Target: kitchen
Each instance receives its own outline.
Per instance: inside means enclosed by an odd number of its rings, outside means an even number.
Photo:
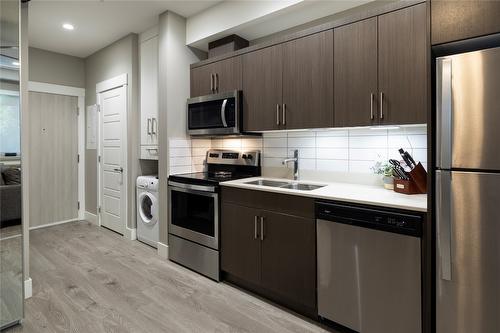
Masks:
[[[138,76],[130,75],[118,84],[87,74],[86,93],[93,88],[97,112],[107,115],[106,94],[116,87],[130,88],[126,124],[138,124],[125,140],[126,163],[116,168],[100,141],[106,122],[97,132],[97,146],[84,156],[99,173],[86,192],[95,192],[84,210],[86,227],[79,221],[30,232],[38,248],[45,229],[84,235],[109,238],[127,257],[105,250],[98,264],[86,257],[85,265],[104,270],[112,282],[116,280],[134,290],[134,284],[104,269],[105,262],[124,274],[127,270],[106,259],[107,254],[122,263],[136,250],[138,261],[154,261],[153,276],[143,283],[148,287],[132,297],[136,300],[144,297],[169,313],[162,323],[145,323],[150,314],[127,312],[151,332],[172,324],[176,331],[201,331],[205,319],[208,331],[318,331],[378,333],[383,332],[498,332],[500,324],[496,315],[498,264],[493,207],[498,198],[496,173],[500,168],[495,152],[496,93],[500,38],[495,15],[500,9],[495,2],[417,1],[373,2],[340,11],[332,16],[286,26],[255,38],[243,37],[250,32],[229,30],[190,43],[189,22],[169,11],[159,16],[158,25],[130,39],[138,48]],[[118,215],[107,206],[106,167],[120,177],[123,205]],[[166,291],[162,278],[174,284],[190,281],[189,285]],[[32,253],[34,284],[41,275],[36,255]],[[148,181],[135,191],[135,178],[150,175]],[[212,292],[224,294],[228,301],[224,306],[212,297]],[[38,309],[27,299],[27,327],[33,324],[29,309]],[[182,312],[165,306],[169,294]],[[277,317],[275,324],[257,322],[268,315]],[[86,63],[88,70],[100,59],[93,54]],[[218,4],[197,14],[206,19]],[[81,272],[87,284],[93,277],[91,271]],[[44,291],[38,286],[33,299],[38,300]],[[121,234],[115,241],[108,228]],[[142,269],[127,262],[135,274]],[[107,224],[110,217],[123,224]],[[238,317],[248,305],[244,320]],[[201,308],[204,319],[195,318]],[[180,31],[181,39],[170,38]],[[99,252],[102,246],[91,240]]]

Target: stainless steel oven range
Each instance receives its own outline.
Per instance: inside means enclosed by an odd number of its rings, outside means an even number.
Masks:
[[[219,182],[256,176],[260,176],[260,151],[254,151],[242,152],[225,150],[208,150],[207,155],[207,172],[171,175],[168,181],[168,209],[169,221],[168,225],[169,237],[169,259],[215,280],[219,281],[219,274],[220,270],[219,257],[220,191]]]

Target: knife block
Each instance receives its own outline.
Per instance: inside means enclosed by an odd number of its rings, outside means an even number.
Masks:
[[[409,172],[410,180],[394,179],[394,191],[399,193],[406,194],[423,194],[427,193],[427,173],[421,163],[418,164],[413,170]]]

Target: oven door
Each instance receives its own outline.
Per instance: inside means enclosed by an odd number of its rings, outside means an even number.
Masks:
[[[219,249],[219,198],[213,186],[204,186],[184,184],[173,182],[169,182],[168,193],[169,203],[168,207],[169,217],[169,233],[177,236],[214,249]]]
[[[234,91],[213,95],[203,96],[189,99],[187,106],[187,114],[188,134],[193,135],[235,134],[240,134],[240,91]]]

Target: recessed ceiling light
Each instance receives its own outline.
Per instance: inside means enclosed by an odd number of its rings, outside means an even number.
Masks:
[[[72,24],[68,23],[64,23],[62,26],[64,29],[69,30],[74,30],[74,26]]]
[[[18,66],[21,64],[17,61],[13,61],[12,64],[14,66]]]

